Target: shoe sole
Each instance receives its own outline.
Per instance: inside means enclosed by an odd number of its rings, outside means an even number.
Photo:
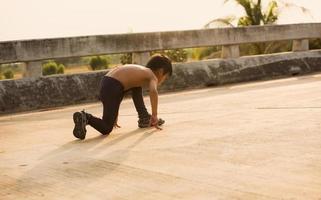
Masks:
[[[73,114],[73,119],[75,126],[73,130],[73,135],[77,138],[81,139],[81,140],[85,139],[86,133],[85,127],[85,123],[83,122],[82,115],[80,112],[77,112]]]
[[[150,124],[139,124],[138,127],[141,128],[145,128],[152,127],[148,125]],[[158,126],[162,126],[165,122],[165,120],[161,119],[159,119],[158,124]]]

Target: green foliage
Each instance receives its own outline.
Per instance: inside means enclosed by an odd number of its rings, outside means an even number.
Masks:
[[[304,13],[310,12],[306,8],[281,0],[266,0],[268,3],[265,9],[262,5],[263,0],[225,0],[225,2],[232,1],[241,6],[244,11],[245,15],[237,19],[234,15],[221,18],[215,19],[206,24],[204,28],[210,28],[211,26],[220,27],[233,27],[233,24],[237,24],[237,26],[268,25],[266,24],[276,24],[278,20],[280,13],[280,8],[295,7],[300,9]],[[268,42],[262,43],[244,44],[240,45],[240,55],[252,55],[272,53],[282,52],[291,50],[291,43],[287,41],[282,42]],[[318,46],[317,42],[313,42],[312,47],[314,44]]]
[[[107,69],[110,63],[107,57],[100,56],[96,56],[91,58],[89,64],[92,70],[96,70]]]
[[[121,64],[125,65],[126,64],[131,64],[133,60],[132,59],[132,53],[126,53],[128,54],[123,54],[120,58],[120,60]]]
[[[169,50],[165,51],[165,55],[166,55],[174,62],[186,62],[187,60],[187,58],[188,54],[186,50],[182,49],[176,49],[172,50]]]
[[[14,78],[14,74],[12,70],[10,69],[6,69],[8,70],[5,70],[3,74],[6,80],[7,79],[13,79]]]
[[[275,24],[278,19],[280,14],[280,10],[284,10],[281,8],[285,8],[292,7],[299,8],[303,13],[307,13],[310,11],[304,7],[296,5],[296,4],[281,0],[269,0],[266,9],[262,8],[262,0],[225,0],[225,3],[229,1],[233,1],[244,9],[245,15],[239,18],[237,24],[239,26],[262,25],[271,24]],[[233,17],[229,16],[224,18],[213,20],[209,23],[204,26],[208,27],[212,23],[216,24],[216,22],[223,23],[227,25],[231,25],[236,18],[232,16]]]
[[[171,50],[155,51],[150,53],[151,55],[156,54],[162,54],[167,56],[174,62],[186,62],[188,57],[188,51],[184,49],[175,49]],[[123,54],[120,58],[121,63],[124,65],[125,64],[129,64],[133,63],[133,57],[132,53],[126,53],[128,54]]]
[[[65,68],[65,66],[63,64],[59,64],[57,68],[57,74],[64,74]]]
[[[277,10],[278,10],[278,3],[275,1],[270,1],[267,9],[264,13],[262,19],[263,17],[263,23],[266,24],[272,24],[277,22],[279,14]]]
[[[156,51],[151,53],[152,55],[155,54],[161,54],[165,55],[169,58],[170,58],[172,62],[186,62],[188,58],[188,51],[184,49],[172,49],[174,50],[170,50]]]
[[[238,26],[262,25],[265,24],[274,24],[278,19],[279,14],[278,11],[278,4],[277,0],[271,0],[265,10],[262,7],[262,0],[232,0],[234,1],[243,8],[245,12],[245,16],[240,17],[238,20]],[[231,24],[231,20],[227,22]],[[225,2],[229,1],[231,0],[227,0]]]
[[[219,58],[221,57],[221,53],[222,47],[218,46],[214,46],[212,47],[208,47],[196,48],[189,50],[189,57],[193,59],[194,60],[199,60],[208,59]]]
[[[313,39],[309,41],[310,50],[311,49],[321,49],[321,39]]]
[[[4,72],[8,70],[10,70],[14,73],[12,74],[21,73],[23,72],[24,68],[23,64],[17,63],[10,63],[8,64],[4,64],[0,65],[0,74],[4,75],[3,74]]]
[[[3,78],[3,73],[2,75],[3,69],[3,65],[0,64],[0,80],[4,79]]]
[[[200,55],[200,59],[207,59],[218,58],[222,55],[221,54],[222,47],[216,46],[212,47],[210,47],[202,48]]]
[[[44,76],[46,76],[56,74],[63,74],[65,68],[63,64],[60,64],[59,67],[55,61],[49,61],[43,65],[43,67],[42,72]]]
[[[79,66],[84,65],[83,60],[81,57],[74,57],[70,58],[59,58],[55,59],[55,61],[59,67],[59,64],[63,64],[65,67],[72,66]]]
[[[211,25],[216,27],[229,26],[227,27],[235,26],[232,24],[236,21],[237,26],[248,26],[257,25],[276,24],[279,17],[279,8],[281,7],[285,8],[290,7],[295,7],[301,9],[304,14],[309,11],[305,8],[285,1],[277,0],[269,0],[266,8],[262,8],[262,0],[225,0],[225,3],[229,1],[233,1],[234,2],[243,8],[245,15],[240,17],[239,19],[233,16],[228,16],[224,18],[215,19],[206,24],[204,28],[209,28]],[[240,45],[241,55],[253,55],[279,52],[286,51],[290,51],[289,42],[269,42],[265,43],[260,43],[248,44]]]
[[[240,50],[240,56],[249,55],[268,54],[282,52],[287,52],[292,50],[292,43],[289,41],[280,41],[276,42],[268,42],[258,43],[246,44],[242,44],[239,46]]]
[[[215,19],[206,24],[205,27],[206,28],[210,27],[210,25],[214,25],[218,27],[226,26],[233,27],[233,22],[237,20],[237,26],[248,26],[257,25],[274,24],[277,22],[279,14],[278,11],[278,5],[277,0],[270,0],[268,5],[265,11],[262,7],[262,0],[232,0],[244,9],[245,15],[240,17],[239,19],[233,16],[228,16],[224,18]],[[255,43],[251,44],[240,45],[241,55],[253,55],[267,53],[273,53],[274,49],[277,53],[280,49],[275,48],[281,46],[277,43]],[[230,0],[225,0],[225,2],[232,1]],[[209,56],[212,57],[214,56]]]

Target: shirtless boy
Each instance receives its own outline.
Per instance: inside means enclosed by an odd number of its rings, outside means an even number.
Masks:
[[[166,57],[162,55],[154,55],[148,62],[146,66],[137,65],[131,64],[118,67],[112,70],[105,75],[101,83],[100,94],[100,99],[103,105],[103,115],[101,119],[83,111],[74,113],[73,118],[75,125],[73,133],[76,138],[85,139],[86,133],[86,125],[89,125],[104,135],[110,134],[114,127],[119,127],[117,123],[119,107],[124,95],[127,91],[131,91],[135,107],[138,113],[139,120],[138,121],[138,127],[143,128],[153,126],[158,129],[162,129],[158,127],[164,123],[163,119],[158,119],[158,95],[157,86],[162,84],[165,79],[172,74],[172,65],[170,60]],[[142,89],[145,85],[149,88],[149,92],[152,114],[148,113],[143,100]]]

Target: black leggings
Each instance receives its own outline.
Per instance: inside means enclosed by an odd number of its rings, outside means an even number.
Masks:
[[[104,76],[104,77],[101,83],[100,93],[99,97],[103,105],[103,115],[102,119],[96,117],[92,115],[88,114],[88,124],[104,135],[109,134],[113,130],[114,124],[117,118],[120,104],[123,98],[125,92],[122,83],[112,77]],[[132,98],[134,102],[135,107],[138,113],[139,118],[144,118],[150,116],[144,104],[142,93],[142,88],[140,87],[130,89],[132,92]]]

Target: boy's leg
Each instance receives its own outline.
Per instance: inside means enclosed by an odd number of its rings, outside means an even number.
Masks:
[[[140,87],[136,87],[131,89],[132,91],[132,98],[139,118],[138,122],[138,126],[141,128],[145,128],[150,126],[150,120],[151,116],[148,112],[145,106],[143,98],[142,88]],[[165,123],[165,121],[161,119],[159,119],[158,125],[160,126]]]
[[[86,133],[86,129],[85,127],[87,124],[91,126],[102,134],[105,135],[109,134],[113,129],[115,121],[116,121],[120,104],[121,100],[118,102],[120,103],[111,101],[112,102],[103,102],[103,115],[102,119],[101,119],[83,111],[79,112],[75,112],[73,116],[75,127],[73,131],[74,136],[80,139],[85,139]]]
[[[150,116],[150,115],[147,110],[144,103],[143,99],[142,88],[140,87],[136,87],[131,89],[132,93],[132,97],[136,110],[138,114],[139,119],[142,119]]]
[[[75,125],[74,132],[74,136],[80,139],[84,139],[86,135],[86,130],[85,126],[88,124],[104,135],[109,134],[113,130],[114,124],[117,118],[118,113],[120,104],[123,98],[124,93],[123,92],[123,86],[116,80],[108,77],[104,77],[101,88],[100,93],[100,99],[103,104],[103,115],[102,119],[96,117],[90,114],[83,111],[74,113],[74,119]]]
[[[109,134],[112,130],[113,130],[115,121],[116,121],[120,105],[122,98],[117,98],[113,99],[111,98],[107,98],[109,99],[103,101],[103,115],[102,119],[96,117],[90,114],[87,114],[88,122],[88,124],[94,128],[102,134],[105,135]]]

